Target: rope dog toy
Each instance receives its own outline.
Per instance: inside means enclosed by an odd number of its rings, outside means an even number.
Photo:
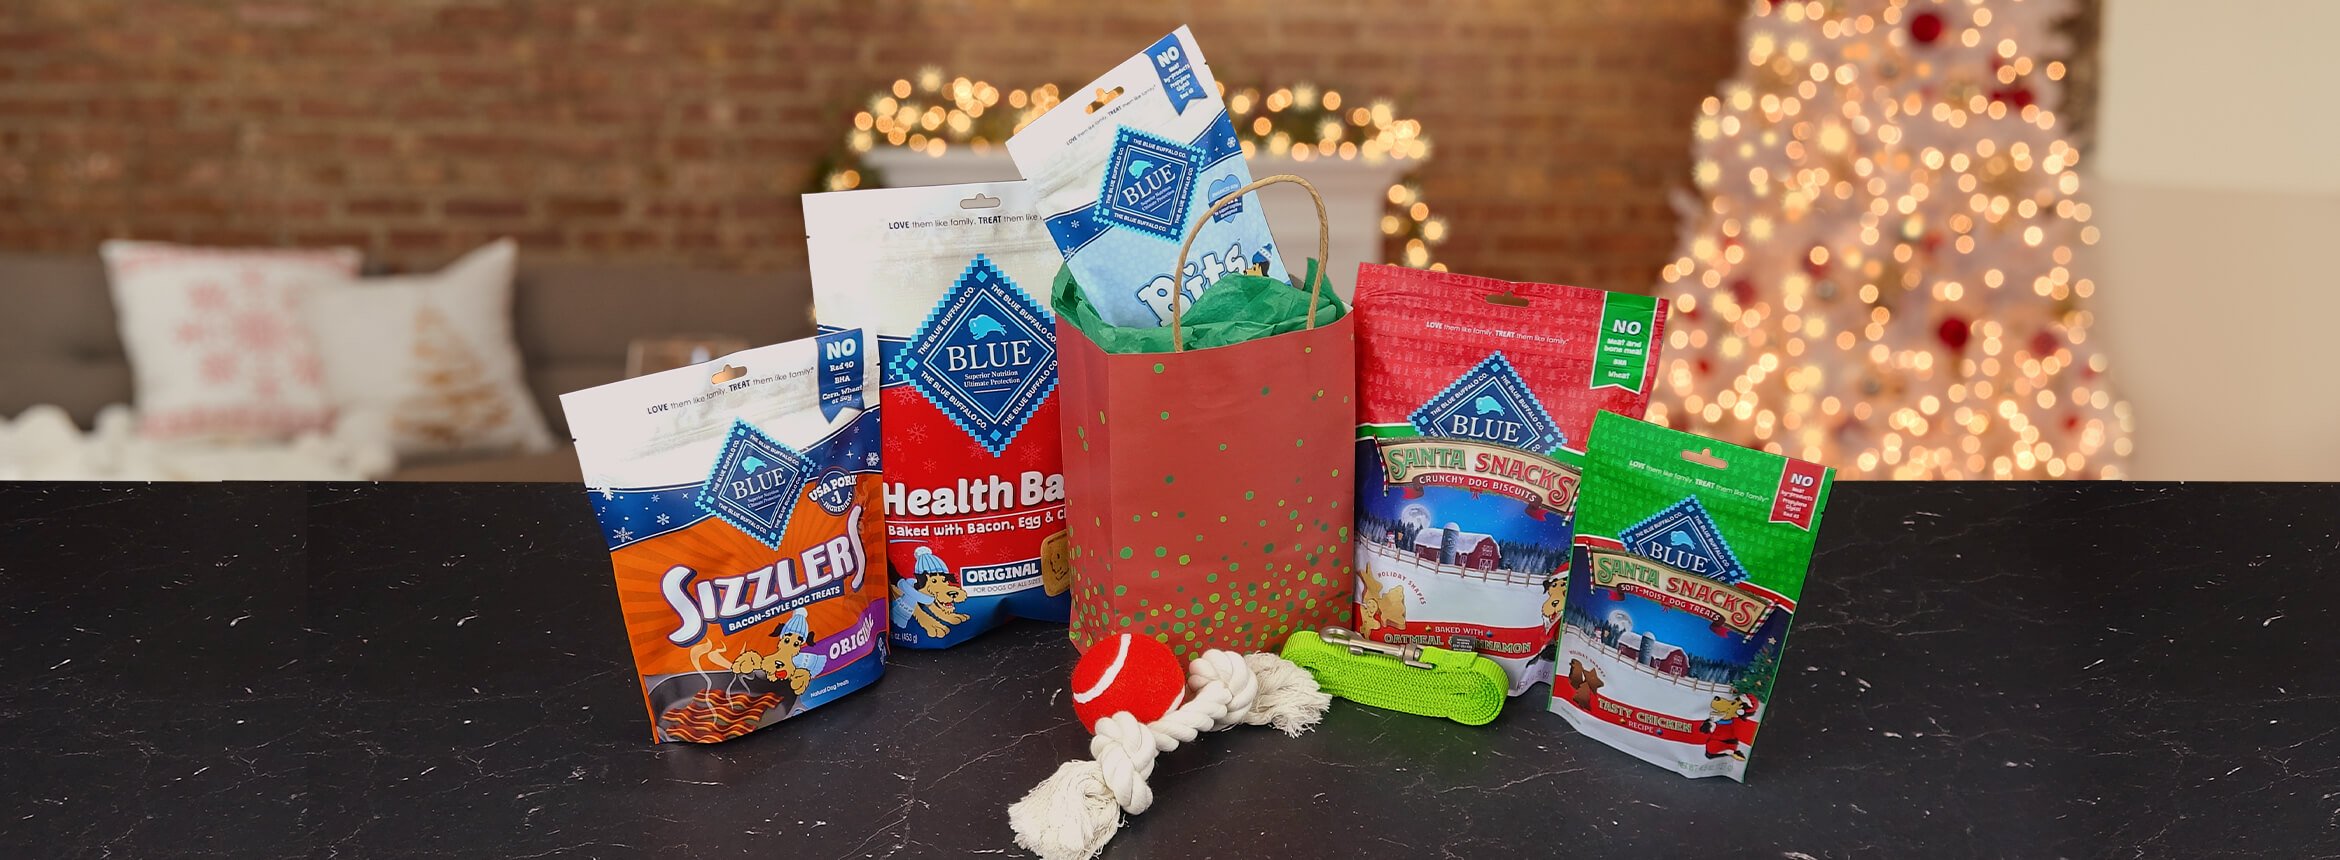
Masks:
[[[1097,641],[1073,668],[1072,699],[1076,715],[1093,734],[1090,759],[1065,763],[1007,810],[1018,845],[1046,860],[1085,860],[1101,851],[1121,823],[1122,814],[1141,814],[1154,804],[1148,781],[1158,755],[1193,741],[1204,731],[1219,731],[1239,725],[1270,725],[1294,737],[1318,723],[1331,701],[1309,672],[1274,654],[1207,650],[1182,669],[1167,645],[1150,638],[1121,634]]]
[[[1393,646],[1369,640],[1341,628],[1327,627],[1321,632],[1295,632],[1283,647],[1282,656],[1314,676],[1325,693],[1366,705],[1418,715],[1447,718],[1466,725],[1484,725],[1497,717],[1507,699],[1508,679],[1500,666],[1473,653],[1419,645]]]

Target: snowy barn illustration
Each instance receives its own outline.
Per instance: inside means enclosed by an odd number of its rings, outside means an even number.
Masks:
[[[1654,667],[1660,674],[1678,677],[1686,676],[1688,671],[1687,654],[1680,647],[1656,641],[1653,637],[1645,636],[1642,651],[1647,657],[1645,662]]]
[[[1460,531],[1453,523],[1443,528],[1423,528],[1417,533],[1414,545],[1414,554],[1421,560],[1478,570],[1491,571],[1499,569],[1502,561],[1500,545],[1490,535]]]
[[[1620,634],[1615,644],[1620,657],[1625,660],[1652,668],[1659,674],[1684,678],[1688,673],[1688,655],[1681,647],[1658,641],[1654,635],[1632,632]]]

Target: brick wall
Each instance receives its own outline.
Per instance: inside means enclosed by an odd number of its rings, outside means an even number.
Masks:
[[[1676,226],[1665,192],[1687,177],[1689,119],[1736,53],[1737,0],[1499,0],[1430,4],[1406,0],[1207,0],[1129,5],[1073,0],[905,3],[870,0],[557,2],[406,0],[18,0],[0,5],[0,248],[85,251],[104,237],[131,236],[211,243],[356,244],[392,267],[434,266],[484,238],[516,235],[529,255],[662,260],[742,270],[799,270],[804,265],[797,194],[869,93],[928,64],[1007,87],[1084,81],[1182,21],[1191,24],[1230,85],[1313,81],[1358,97],[1387,96],[1423,124],[1436,149],[1418,179],[1453,234],[1438,256],[1462,272],[1644,289],[1671,250]]]

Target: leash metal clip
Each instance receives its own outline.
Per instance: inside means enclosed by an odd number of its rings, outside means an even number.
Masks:
[[[1424,669],[1436,668],[1432,664],[1422,659],[1423,649],[1419,644],[1396,645],[1370,640],[1347,629],[1335,626],[1329,626],[1319,630],[1319,639],[1327,644],[1345,648],[1353,655],[1361,655],[1371,652],[1397,658],[1406,666]]]

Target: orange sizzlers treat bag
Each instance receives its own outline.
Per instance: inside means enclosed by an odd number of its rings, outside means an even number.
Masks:
[[[564,395],[562,400],[601,530],[607,541],[629,638],[656,741],[714,742],[737,737],[872,684],[883,673],[888,619],[882,541],[879,420],[874,346],[858,329],[735,353],[716,360]]]

